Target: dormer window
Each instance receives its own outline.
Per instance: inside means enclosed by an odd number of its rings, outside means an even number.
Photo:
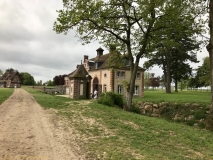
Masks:
[[[126,62],[126,66],[130,66],[130,61],[128,59]]]
[[[137,73],[136,78],[136,79],[140,79],[140,73]]]

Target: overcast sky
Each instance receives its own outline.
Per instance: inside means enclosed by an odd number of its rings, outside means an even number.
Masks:
[[[91,58],[95,57],[97,48],[101,47],[105,50],[104,53],[108,53],[108,49],[105,48],[97,42],[92,43],[88,45],[82,45],[79,41],[74,30],[69,32],[67,35],[61,34],[57,34],[53,30],[53,24],[57,17],[57,12],[55,11],[63,8],[62,0],[50,0],[52,1],[44,0],[0,0],[0,68],[4,73],[6,69],[11,68],[18,70],[20,72],[28,72],[34,77],[35,81],[43,80],[41,82],[46,82],[47,80],[51,80],[57,75],[69,74],[71,72],[76,69],[76,65],[81,63],[84,55],[88,55]],[[202,64],[202,58],[208,56],[208,54],[204,47],[203,52],[198,52],[197,57],[201,62],[198,64],[191,64],[195,68]],[[154,73],[158,76],[162,75],[162,71],[157,66],[148,71]],[[139,65],[142,67],[144,59]]]

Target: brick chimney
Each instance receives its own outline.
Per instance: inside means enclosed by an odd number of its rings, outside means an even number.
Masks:
[[[87,56],[89,55],[84,55],[84,63],[86,59],[87,61],[89,57]]]

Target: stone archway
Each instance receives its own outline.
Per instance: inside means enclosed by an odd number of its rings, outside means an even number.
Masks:
[[[97,77],[96,76],[93,80],[93,94],[96,89],[98,92],[98,96],[101,94],[102,90],[102,86],[100,83],[99,85],[99,81]]]

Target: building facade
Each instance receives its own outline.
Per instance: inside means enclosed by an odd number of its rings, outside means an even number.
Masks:
[[[122,67],[115,69],[113,67],[109,67],[108,62],[109,59],[111,54],[116,53],[112,51],[116,50],[111,48],[110,53],[106,54],[102,54],[104,50],[102,48],[98,48],[96,57],[89,59],[88,55],[84,55],[84,66],[88,73],[92,78],[91,82],[91,86],[90,87],[93,94],[96,89],[98,93],[99,96],[102,92],[106,92],[110,91],[121,94],[125,95],[127,94],[127,90],[125,86],[125,82],[128,82],[131,76],[130,71],[129,63]],[[144,97],[144,73],[145,69],[138,67],[137,75],[136,78],[135,83],[134,96]]]
[[[18,71],[9,70],[7,71],[6,71],[0,79],[0,87],[7,88],[5,87],[10,88],[20,88],[21,84],[21,79]]]

